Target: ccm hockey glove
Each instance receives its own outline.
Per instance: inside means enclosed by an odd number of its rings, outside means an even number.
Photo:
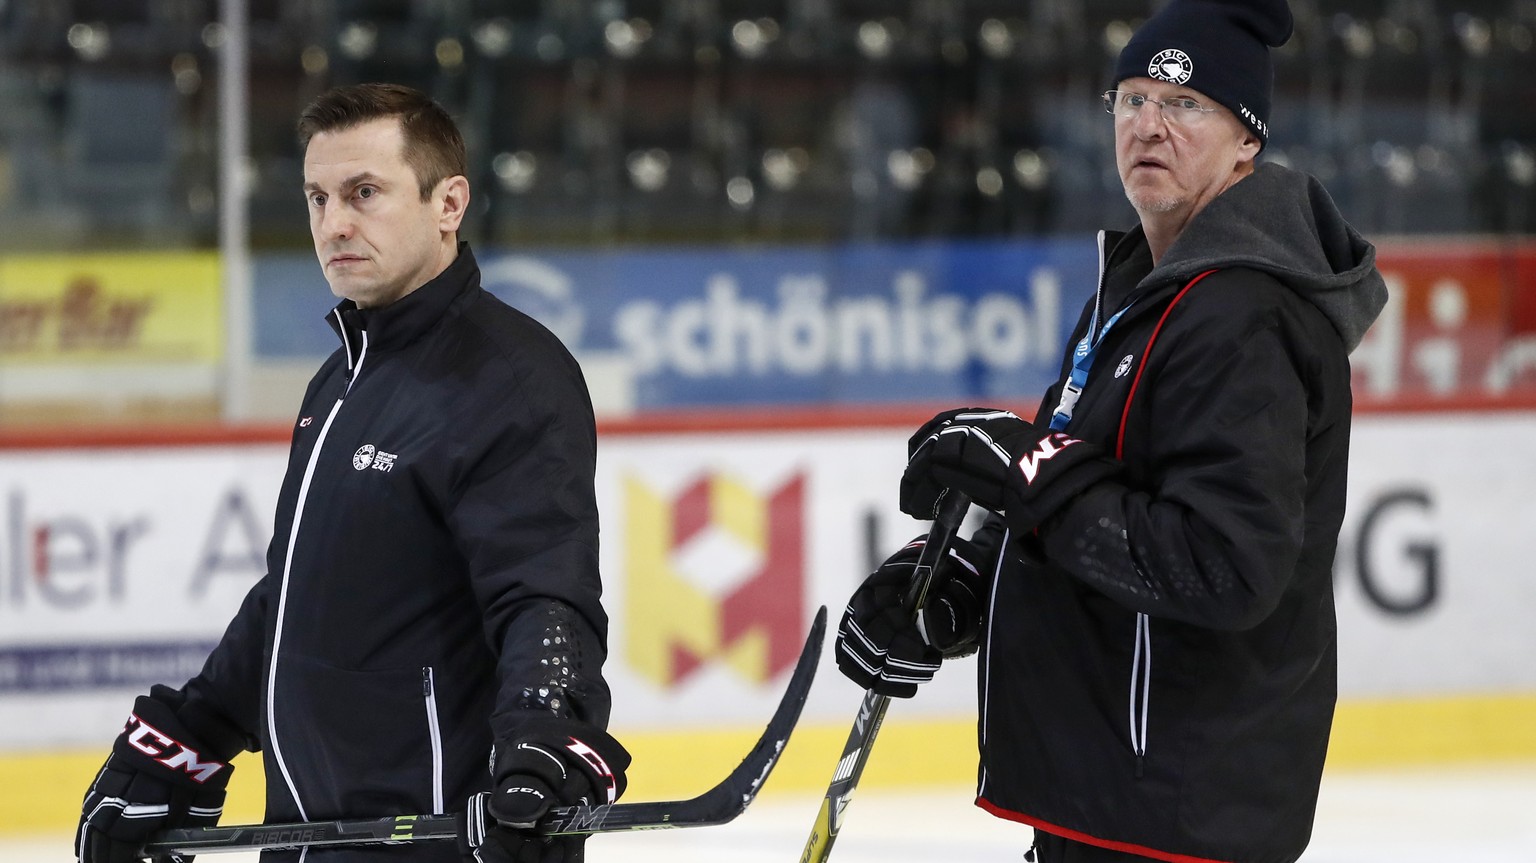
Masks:
[[[522,723],[515,739],[499,741],[493,758],[494,790],[471,797],[461,836],[461,853],[483,863],[578,863],[583,859],[585,836],[542,837],[527,831],[555,806],[587,805],[596,806],[615,802],[626,787],[625,771],[632,757],[611,735],[593,725],[576,720],[549,718]]]
[[[81,863],[121,863],[141,859],[136,854],[150,834],[171,827],[215,826],[222,812],[227,784],[233,768],[226,762],[245,747],[245,737],[237,729],[207,711],[188,707],[182,692],[157,684],[148,695],[138,697],[125,727],[85,797],[75,840],[76,859]]]
[[[1010,528],[1021,533],[1032,530],[1077,494],[1119,470],[1119,464],[1106,456],[1100,447],[1025,421],[1009,411],[966,407],[938,414],[909,439],[909,461],[900,485],[900,507],[904,513],[923,519],[933,519],[943,491],[952,488],[969,496],[974,503],[1004,515]]]
[[[885,561],[854,593],[839,625],[835,656],[840,671],[863,688],[891,697],[912,697],[919,685],[932,679],[943,659],[964,657],[977,650],[986,590],[973,545],[956,536],[945,559],[937,566],[925,602],[915,619],[905,607],[905,598],[927,536],[918,537]]]

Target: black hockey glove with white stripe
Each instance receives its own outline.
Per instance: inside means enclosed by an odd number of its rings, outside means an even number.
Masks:
[[[233,769],[227,761],[245,748],[245,737],[237,729],[207,711],[188,707],[182,692],[157,684],[148,695],[139,697],[108,758],[85,797],[75,840],[76,859],[81,863],[120,863],[140,859],[135,855],[150,834],[170,827],[203,827],[216,825],[222,812],[226,787]],[[191,861],[191,855],[173,859]]]
[[[956,536],[945,558],[937,567],[924,605],[915,619],[905,607],[905,598],[927,536],[918,537],[884,562],[854,593],[839,626],[835,657],[840,671],[863,688],[892,697],[913,697],[918,685],[932,679],[943,659],[962,657],[977,651],[986,589],[974,546]]]
[[[1096,445],[1026,421],[1007,411],[982,408],[967,408],[940,413],[909,438],[909,461],[900,485],[901,511],[918,518],[933,519],[943,491],[951,488],[968,495],[973,502],[1003,516],[1011,529],[1021,534],[1034,529],[1067,502],[1093,484],[1118,472],[1121,466]]]
[[[493,761],[494,791],[472,797],[461,833],[461,852],[481,863],[580,863],[586,836],[540,837],[528,831],[555,806],[601,805],[615,802],[626,787],[625,772],[632,758],[618,741],[598,727],[578,720],[550,718],[520,723],[516,738],[498,742]]]

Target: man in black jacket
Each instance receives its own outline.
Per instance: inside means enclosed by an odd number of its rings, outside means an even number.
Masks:
[[[841,629],[837,654],[844,673],[876,691],[908,695],[947,657],[980,647],[979,807],[1036,828],[1036,859],[1048,863],[1145,860],[1289,863],[1308,845],[1336,696],[1336,636],[1331,569],[1344,508],[1351,407],[1349,355],[1386,300],[1372,247],[1346,224],[1315,179],[1274,165],[1254,166],[1267,137],[1271,81],[1269,49],[1286,41],[1293,25],[1284,0],[1173,0],[1138,31],[1122,51],[1104,108],[1113,116],[1117,168],[1141,224],[1126,233],[1102,233],[1100,287],[1079,322],[1058,383],[1048,392],[1033,423],[997,409],[966,409],[942,413],[912,436],[902,488],[902,510],[929,518],[946,489],[961,492],[994,514],[958,552],[980,575],[949,565],[919,628],[903,622],[891,585],[905,579],[900,553],[855,593]]]
[[[463,140],[446,111],[415,90],[391,85],[361,85],[329,91],[306,108],[298,127],[305,148],[304,191],[316,253],[338,303],[328,318],[342,345],[311,380],[297,419],[265,576],[254,586],[200,673],[179,690],[158,685],[140,699],[86,798],[76,842],[80,863],[121,863],[156,829],[216,823],[233,754],[246,749],[264,752],[269,822],[463,811],[473,793],[488,791],[492,827],[469,835],[462,851],[483,863],[555,863],[582,859],[581,840],[546,841],[524,831],[554,804],[611,802],[623,789],[629,755],[606,731],[611,696],[602,675],[608,621],[600,603],[593,411],[579,366],[552,333],[484,291],[472,252],[456,236],[469,201]],[[460,849],[429,845],[266,853],[265,860],[454,860]]]

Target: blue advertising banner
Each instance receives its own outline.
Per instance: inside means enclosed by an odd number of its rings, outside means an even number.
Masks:
[[[198,673],[217,642],[205,639],[193,641],[52,646],[0,646],[0,694],[71,692],[118,688],[146,688],[156,683],[185,680]]]
[[[314,254],[255,254],[252,260],[252,310],[255,328],[252,340],[256,357],[262,360],[315,359],[316,365],[338,347],[336,336],[324,319],[337,301],[331,292]]]
[[[795,248],[478,251],[486,288],[549,326],[577,356],[600,354],[621,359],[633,379],[635,405],[642,409],[745,405],[795,405],[1036,398],[1055,380],[1068,335],[1096,282],[1096,251],[1092,237],[1062,240],[936,243]],[[321,356],[333,349],[333,337],[321,319],[330,301],[317,264],[308,256],[264,257],[256,261],[257,351],[262,358]]]

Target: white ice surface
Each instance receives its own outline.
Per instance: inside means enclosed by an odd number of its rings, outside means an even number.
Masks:
[[[1504,766],[1358,771],[1329,775],[1325,780],[1314,837],[1303,863],[1536,863],[1536,763]],[[971,805],[969,788],[952,788],[912,793],[862,789],[855,797],[831,859],[837,863],[903,863],[907,861],[975,861],[979,863],[1018,863],[1031,840],[1029,828],[994,819]],[[767,796],[733,823],[713,828],[632,833],[596,837],[588,844],[588,863],[737,863],[792,863],[798,859],[820,802],[817,796]],[[72,860],[67,835],[0,839],[0,861],[7,863],[67,863]],[[202,855],[204,863],[256,863],[255,854]]]

